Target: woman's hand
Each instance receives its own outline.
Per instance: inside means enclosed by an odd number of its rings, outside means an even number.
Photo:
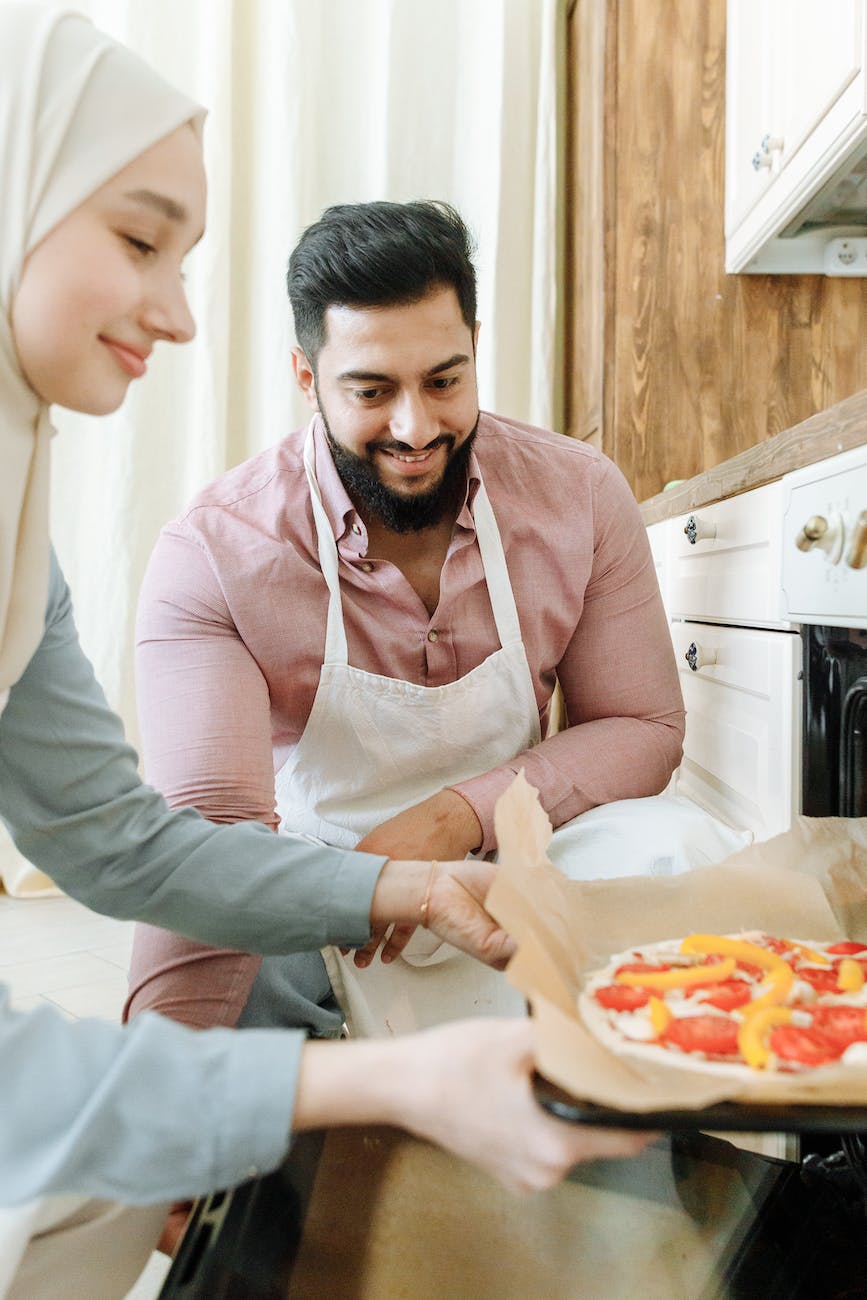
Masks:
[[[534,1067],[533,1021],[479,1018],[389,1040],[364,1040],[338,1044],[315,1042],[304,1046],[293,1127],[297,1129],[345,1124],[394,1124],[433,1142],[480,1167],[512,1191],[522,1193],[542,1190],[558,1183],[573,1165],[586,1160],[637,1155],[656,1135],[570,1125],[551,1117],[535,1101],[530,1084]]]

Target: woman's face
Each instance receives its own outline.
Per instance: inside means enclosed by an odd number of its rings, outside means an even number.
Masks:
[[[131,381],[145,374],[147,358],[156,341],[187,342],[196,330],[185,296],[182,271],[183,259],[203,233],[206,189],[200,144],[191,126],[184,125],[137,157],[54,228],[27,256],[12,307],[12,328],[19,360],[28,382],[43,400],[89,414],[106,414],[120,406]]]

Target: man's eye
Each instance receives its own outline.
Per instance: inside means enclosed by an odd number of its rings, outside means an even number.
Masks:
[[[355,395],[358,400],[365,401],[372,401],[377,399],[382,394],[383,390],[379,388],[369,388],[365,389],[355,390]]]
[[[446,391],[451,388],[459,382],[459,376],[440,376],[433,379],[431,382],[432,387],[437,391]]]

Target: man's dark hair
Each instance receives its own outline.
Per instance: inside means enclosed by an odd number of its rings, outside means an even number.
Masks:
[[[318,221],[306,229],[289,260],[287,286],[293,313],[297,340],[312,367],[325,340],[325,311],[335,305],[361,308],[406,305],[418,302],[437,286],[454,288],[464,322],[472,332],[476,324],[476,280],[472,257],[475,251],[468,231],[456,209],[441,201],[377,202],[329,206]]]

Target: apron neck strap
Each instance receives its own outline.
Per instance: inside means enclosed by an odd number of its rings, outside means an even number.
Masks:
[[[313,425],[312,420],[305,438],[303,454],[304,465],[310,490],[310,495],[316,529],[320,568],[328,588],[329,596],[324,661],[324,666],[343,665],[348,664],[348,649],[342,613],[342,605],[339,586],[338,551],[332,528],[322,501],[321,492],[315,475]]]

